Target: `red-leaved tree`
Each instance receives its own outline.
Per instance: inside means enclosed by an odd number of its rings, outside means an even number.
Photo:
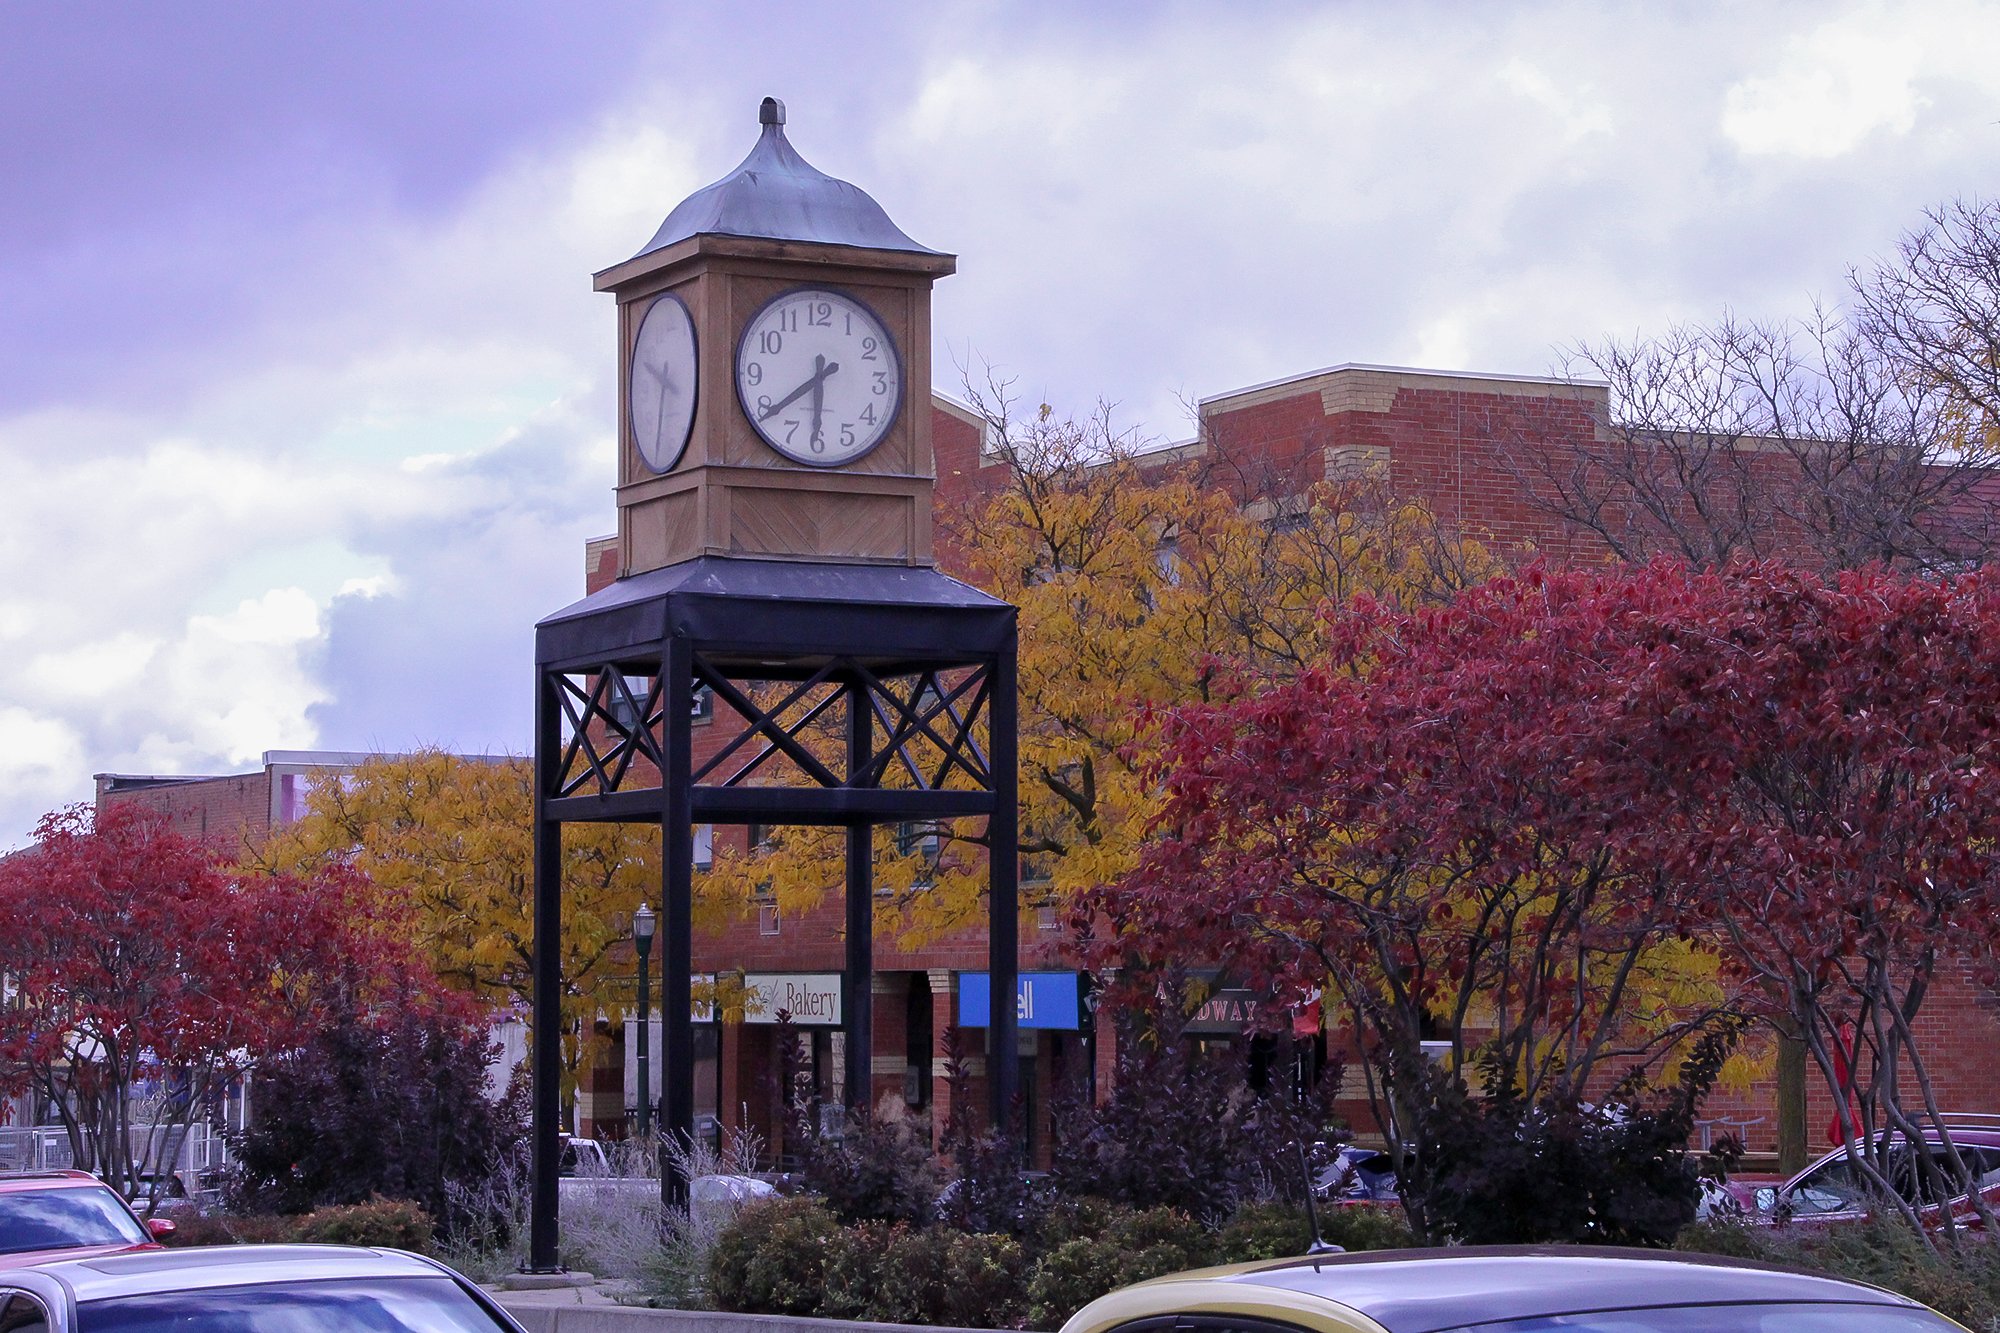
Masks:
[[[237,872],[216,848],[174,832],[159,817],[138,807],[114,804],[99,811],[74,806],[43,817],[32,846],[0,863],[0,966],[12,998],[0,1008],[0,1089],[40,1093],[68,1131],[74,1162],[122,1189],[172,1167],[191,1124],[214,1105],[228,1083],[264,1052],[289,1046],[329,1018],[330,1007],[380,1001],[365,978],[389,976],[380,965],[395,951],[373,895],[362,893],[357,878],[336,868],[308,879]]]
[[[1876,568],[1823,579],[1760,563],[1689,578],[1686,608],[1656,639],[1625,703],[1631,749],[1665,798],[1642,843],[1692,893],[1687,917],[1750,976],[1790,1031],[1803,1039],[1832,1094],[1838,1137],[1865,1145],[1858,1166],[1893,1200],[1914,1191],[1891,1191],[1884,1128],[1921,1141],[1927,1128],[1946,1143],[1944,1161],[1908,1160],[1899,1167],[1958,1177],[1921,1187],[1934,1198],[1962,1192],[1972,1176],[1955,1152],[1916,1026],[1918,1012],[1946,967],[1990,973],[2000,929],[2000,574],[1985,571],[1949,580],[1912,579]]]
[[[1825,580],[1758,563],[1699,573],[1665,562],[1643,567],[1524,573],[1465,592],[1446,608],[1403,612],[1363,602],[1331,614],[1326,662],[1290,682],[1248,681],[1221,703],[1164,712],[1166,806],[1156,840],[1135,873],[1086,902],[1102,964],[1211,958],[1283,992],[1325,984],[1341,999],[1380,1074],[1387,1132],[1414,1122],[1418,1041],[1435,1031],[1508,1072],[1522,1094],[1570,1096],[1657,1059],[1745,1010],[1785,1016],[1811,1039],[1830,1084],[1838,1082],[1830,1041],[1848,1019],[1861,1031],[1862,1104],[1909,1131],[1912,1108],[1937,1120],[1913,1021],[1942,958],[1990,959],[2000,915],[2000,583],[1983,574],[1937,583],[1873,571]]]

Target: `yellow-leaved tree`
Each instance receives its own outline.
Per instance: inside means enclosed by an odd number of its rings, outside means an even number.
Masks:
[[[941,564],[950,572],[1018,606],[1023,907],[1054,905],[1130,870],[1160,797],[1144,775],[1151,758],[1146,709],[1205,698],[1222,673],[1246,668],[1288,675],[1316,657],[1322,608],[1362,593],[1397,603],[1437,600],[1485,576],[1493,564],[1477,545],[1460,540],[1421,507],[1396,501],[1379,472],[1328,481],[1318,455],[1298,466],[1318,469],[1311,480],[1284,475],[1267,459],[1236,456],[1223,439],[1205,438],[1200,448],[1144,453],[1112,428],[1107,410],[1079,422],[1042,408],[1025,421],[1013,420],[1004,391],[974,398],[987,421],[999,486],[939,512]],[[877,929],[912,947],[985,921],[985,821],[962,820],[935,826],[889,826],[876,832]],[[789,912],[815,906],[842,883],[842,835],[832,829],[781,828],[750,854],[719,854],[711,879],[731,897],[761,894]]]
[[[314,784],[306,797],[306,814],[247,855],[267,869],[306,872],[328,862],[343,862],[364,873],[379,892],[400,901],[426,960],[446,982],[526,1016],[533,996],[533,766],[525,759],[489,762],[428,750],[408,755],[379,757]],[[616,1014],[633,1001],[630,956],[622,948],[634,907],[659,895],[659,834],[652,825],[570,824],[563,837],[563,925],[560,958],[565,1096],[569,1095],[598,1014]]]

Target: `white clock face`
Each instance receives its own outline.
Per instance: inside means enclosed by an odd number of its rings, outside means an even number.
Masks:
[[[689,438],[696,407],[696,351],[694,327],[687,308],[678,298],[670,294],[657,298],[645,312],[632,350],[628,388],[629,418],[635,444],[644,463],[655,472],[666,473],[679,461]]]
[[[781,454],[799,463],[827,467],[844,465],[864,455],[884,438],[894,421],[902,395],[900,360],[894,342],[879,318],[864,302],[824,287],[787,291],[769,301],[747,324],[738,345],[735,378],[742,409],[759,435]]]

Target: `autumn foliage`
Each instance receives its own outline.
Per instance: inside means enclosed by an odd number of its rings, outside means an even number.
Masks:
[[[1364,597],[1330,614],[1325,660],[1291,679],[1243,676],[1213,703],[1158,710],[1160,833],[1130,875],[1084,898],[1078,924],[1095,932],[1100,963],[1209,957],[1285,994],[1329,984],[1383,1069],[1415,1069],[1418,1043],[1434,1031],[1511,1069],[1525,1094],[1578,1092],[1685,1048],[1686,1040],[1742,1012],[1783,1013],[1807,1033],[1831,1078],[1830,1044],[1845,1019],[1858,1023],[1865,1116],[1893,1119],[1929,1097],[1911,1023],[1946,949],[1980,963],[1992,957],[2000,905],[2000,574],[1931,582],[1873,570],[1823,580],[1765,562],[1702,573],[1659,562],[1642,568],[1523,572],[1462,593],[1447,606],[1401,609]]]
[[[1301,670],[1321,654],[1320,608],[1364,593],[1400,606],[1435,602],[1489,572],[1489,559],[1418,506],[1397,502],[1381,476],[1305,477],[1266,488],[1288,497],[1279,515],[1239,503],[1241,486],[1219,476],[1232,460],[1218,441],[1194,462],[1138,452],[1104,416],[1068,420],[1045,407],[1024,421],[1011,419],[1005,396],[979,396],[1005,482],[939,510],[942,567],[1019,607],[1020,845],[1023,907],[1049,906],[1123,874],[1134,865],[1161,798],[1149,776],[1155,735],[1140,724],[1147,710],[1210,698],[1220,661],[1241,661],[1280,675]],[[877,928],[908,946],[984,925],[987,845],[982,819],[876,830]],[[713,871],[699,878],[708,901],[726,905],[759,896],[788,912],[814,908],[842,883],[843,831],[782,826],[758,849],[719,849]],[[831,729],[818,742],[831,758],[841,738]]]
[[[488,763],[433,750],[371,759],[350,773],[318,783],[308,794],[305,816],[276,834],[254,854],[258,865],[278,873],[316,875],[344,869],[366,876],[379,909],[398,911],[416,955],[436,976],[485,1005],[527,1011],[533,996],[533,772],[527,759]],[[566,1083],[573,1082],[593,1018],[629,1002],[629,973],[619,951],[627,942],[629,913],[644,899],[658,894],[658,828],[584,824],[568,828],[563,839],[564,927],[558,949]]]
[[[213,847],[171,831],[159,817],[137,807],[114,803],[95,813],[77,806],[44,817],[31,847],[0,862],[0,963],[12,996],[0,1009],[0,1089],[39,1092],[55,1106],[70,1136],[75,1163],[119,1185],[172,1159],[189,1124],[211,1109],[227,1083],[262,1055],[296,1044],[338,1012],[390,1001],[400,992],[385,965],[396,953],[394,922],[351,870],[330,866],[309,877],[239,872]]]

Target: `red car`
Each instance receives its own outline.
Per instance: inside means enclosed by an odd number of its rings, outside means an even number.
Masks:
[[[0,1262],[10,1267],[63,1258],[75,1258],[161,1248],[159,1240],[175,1231],[174,1222],[158,1218],[143,1222],[115,1191],[86,1172],[71,1170],[0,1174]]]
[[[1876,1208],[1871,1179],[1844,1149],[1836,1148],[1788,1179],[1748,1176],[1734,1178],[1703,1200],[1705,1216],[1739,1216],[1754,1224],[1838,1222],[1863,1218]],[[1901,1197],[1913,1204],[1927,1226],[1942,1227],[1948,1215],[1957,1226],[1977,1228],[1982,1224],[1970,1197],[1962,1194],[1950,1199],[1937,1198],[1936,1176],[1919,1168],[1919,1158],[1905,1139],[1888,1137],[1885,1175]],[[1952,1144],[1974,1177],[1976,1188],[1990,1210],[2000,1211],[2000,1116],[1945,1116]],[[1930,1156],[1942,1157],[1942,1142],[1932,1137],[1926,1145]]]

